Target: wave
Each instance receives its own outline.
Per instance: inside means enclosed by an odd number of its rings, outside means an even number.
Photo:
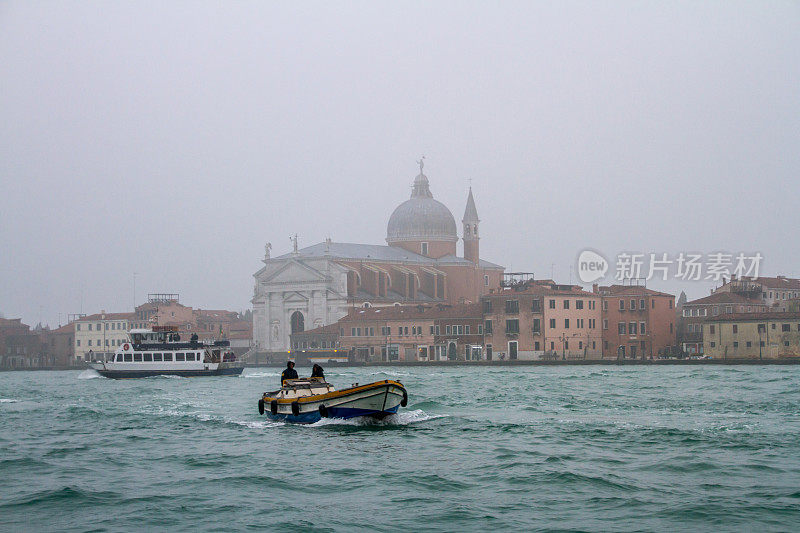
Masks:
[[[241,374],[241,377],[248,378],[254,378],[275,377],[279,377],[281,374],[277,372],[256,372],[252,373],[245,373]]]
[[[19,400],[7,398],[0,398],[0,403],[18,403],[19,401]]]
[[[325,418],[305,427],[344,426],[376,426],[380,427],[403,426],[427,421],[445,417],[447,415],[432,415],[425,413],[422,409],[419,409],[386,416],[384,419],[377,419],[369,417],[359,417],[348,419]]]
[[[87,504],[101,504],[111,502],[119,496],[115,493],[110,492],[90,491],[66,486],[59,489],[40,491],[26,496],[1,506],[0,507],[9,508],[28,506],[33,506],[39,504],[54,504],[65,503],[70,505]]]
[[[96,370],[92,369],[87,369],[78,374],[78,379],[85,380],[92,379],[96,379],[100,378],[105,379],[104,377],[99,374]]]

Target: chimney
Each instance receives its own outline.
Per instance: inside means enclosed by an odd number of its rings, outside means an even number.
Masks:
[[[595,282],[592,286],[592,292],[596,294],[599,292],[599,285],[596,283]]]

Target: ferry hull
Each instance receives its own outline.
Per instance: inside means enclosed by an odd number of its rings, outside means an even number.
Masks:
[[[238,367],[233,367],[221,368],[213,370],[177,370],[111,370],[95,369],[101,376],[112,379],[127,379],[142,378],[158,376],[206,377],[207,376],[239,376],[243,371],[243,366]]]
[[[264,414],[272,420],[294,423],[315,423],[324,417],[331,418],[347,419],[359,417],[369,417],[379,419],[398,412],[399,407],[407,405],[407,394],[404,387],[398,382],[386,380],[320,395],[303,397],[296,401],[264,397]],[[276,413],[272,410],[274,399]]]

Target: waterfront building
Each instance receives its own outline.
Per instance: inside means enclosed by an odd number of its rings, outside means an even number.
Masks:
[[[345,350],[352,361],[420,361],[483,360],[483,321],[479,304],[440,304],[426,305],[420,304],[413,306],[402,306],[355,308],[338,322],[339,332],[338,341],[340,350]]]
[[[737,294],[751,300],[760,300],[760,303],[766,306],[770,312],[784,312],[789,310],[788,302],[800,298],[800,279],[779,275],[774,277],[733,278],[725,281],[723,285],[714,290],[714,293],[728,293]]]
[[[744,293],[736,291],[717,291],[706,297],[686,302],[681,306],[680,327],[680,335],[677,340],[679,346],[683,352],[689,355],[699,355],[704,353],[703,333],[704,325],[709,319],[723,314],[742,313],[762,313],[767,311],[768,307],[762,298],[758,295],[760,291],[760,286],[758,291]]]
[[[388,307],[394,306],[474,303],[492,287],[499,286],[504,267],[479,258],[479,220],[473,195],[470,188],[462,222],[464,257],[457,256],[458,233],[454,217],[448,208],[434,199],[420,161],[420,172],[414,180],[411,198],[400,204],[388,219],[386,245],[335,242],[330,239],[301,249],[295,236],[293,252],[271,258],[271,245],[267,244],[263,268],[254,274],[253,317],[253,335],[260,351],[280,356],[290,349],[291,335],[337,322],[353,308]]]
[[[534,280],[532,275],[523,273],[509,273],[499,288],[481,298],[484,321],[486,359],[515,360],[555,360],[596,359],[602,356],[600,321],[600,296],[583,290],[580,286],[558,284],[551,280]]]
[[[136,313],[107,313],[103,310],[99,313],[82,317],[74,322],[74,358],[76,362],[87,361],[94,359],[101,359],[115,352],[118,347],[128,340],[128,332],[136,321]]]
[[[676,346],[676,320],[674,295],[649,289],[645,286],[635,284],[600,286],[595,284],[592,291],[602,297],[602,349],[604,358],[650,358],[672,354]]]
[[[739,358],[769,358],[796,357],[800,356],[800,312],[779,312],[771,311],[755,313],[730,313],[707,318],[702,332],[705,354],[716,359]]]

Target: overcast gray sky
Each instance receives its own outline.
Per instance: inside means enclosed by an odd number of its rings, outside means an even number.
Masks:
[[[148,292],[178,292],[188,306],[246,310],[266,240],[276,255],[290,250],[289,234],[298,232],[301,247],[332,237],[335,241],[383,244],[389,215],[409,194],[419,156],[424,153],[432,191],[461,221],[470,178],[482,223],[482,258],[567,282],[577,254],[588,246],[610,257],[620,251],[760,251],[765,257],[761,273],[799,275],[797,233],[800,220],[800,4],[796,2],[166,2],[0,2],[0,313],[34,324],[41,318],[54,325],[69,312],[124,311],[132,308],[134,271],[139,304]],[[653,283],[649,286],[703,297],[711,283]]]

